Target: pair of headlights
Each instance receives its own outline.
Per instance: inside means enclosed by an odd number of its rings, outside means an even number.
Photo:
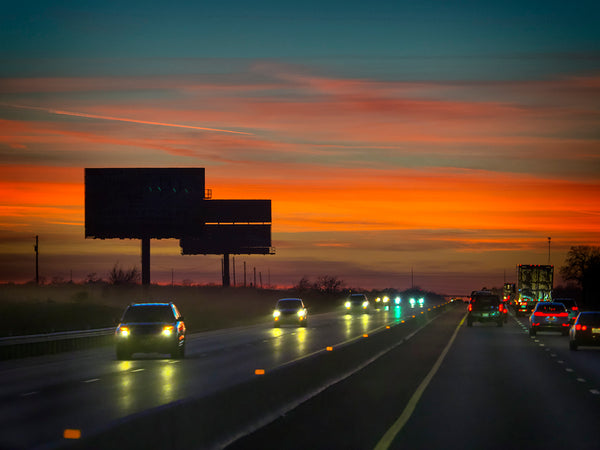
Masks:
[[[168,337],[172,336],[176,328],[172,325],[165,325],[161,331],[161,335],[167,337]],[[120,326],[117,332],[118,336],[125,338],[129,336],[131,333],[129,327],[125,326]]]
[[[300,310],[298,310],[296,314],[297,314],[298,317],[305,317],[307,313],[306,310],[302,309]],[[279,310],[275,310],[273,313],[273,317],[275,318],[279,318],[281,316],[281,312]]]
[[[352,307],[352,303],[349,301],[348,300],[345,304],[345,306],[348,310],[349,309]],[[369,306],[369,302],[368,301],[364,301],[362,304],[362,308],[365,309]]]

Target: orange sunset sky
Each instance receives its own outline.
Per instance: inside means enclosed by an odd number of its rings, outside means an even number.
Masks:
[[[274,256],[236,256],[237,285],[242,282],[242,261],[262,274],[263,284],[291,286],[304,277],[337,276],[349,287],[406,289],[413,283],[426,290],[458,294],[515,280],[516,264],[563,264],[570,246],[600,244],[600,57],[599,6],[585,1],[565,13],[558,2],[526,2],[499,4],[460,2],[436,10],[436,2],[404,3],[372,9],[360,4],[288,6],[261,1],[252,9],[238,2],[234,12],[216,4],[201,11],[197,5],[182,3],[180,8],[140,10],[110,2],[54,6],[16,5],[0,23],[0,192],[0,282],[27,282],[35,278],[34,237],[40,235],[40,274],[49,282],[55,277],[82,282],[90,272],[105,277],[114,264],[140,268],[140,241],[84,239],[84,167],[205,167],[207,185],[215,199],[272,199]],[[181,256],[177,240],[152,241],[152,282],[221,283],[220,256]]]

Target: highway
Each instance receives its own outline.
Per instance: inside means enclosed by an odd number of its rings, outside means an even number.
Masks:
[[[600,348],[587,348],[583,351],[573,352],[568,349],[568,338],[554,333],[540,333],[534,338],[529,337],[526,318],[509,317],[509,322],[500,329],[494,324],[476,324],[470,329],[464,324],[456,328],[466,311],[459,306],[377,361],[356,376],[348,379],[264,428],[232,444],[229,449],[275,448],[296,449],[306,448],[383,449],[559,449],[563,448],[600,449]],[[448,352],[426,386],[422,384],[446,348]],[[457,331],[455,341],[448,347],[453,330]],[[399,423],[400,427],[386,438],[386,434]],[[324,430],[318,424],[327,424]]]
[[[577,352],[568,351],[568,338],[550,332],[528,337],[525,318],[510,317],[505,327],[477,323],[470,329],[463,322],[467,305],[455,304],[429,311],[404,310],[355,316],[333,313],[311,317],[309,328],[271,328],[270,324],[194,335],[188,343],[186,360],[176,361],[155,357],[118,362],[111,347],[0,363],[0,448],[110,448],[117,442],[124,448],[216,448],[243,449],[266,448],[342,448],[346,449],[421,448],[599,448],[600,438],[600,349],[584,348]],[[64,429],[82,430],[80,440],[63,439]],[[266,371],[257,376],[256,369]]]
[[[63,434],[65,429],[81,431],[83,438],[111,427],[115,423],[131,415],[140,414],[174,402],[202,398],[255,378],[257,368],[268,373],[276,368],[312,354],[326,351],[327,346],[347,345],[367,334],[399,321],[410,312],[399,308],[389,312],[375,311],[371,314],[346,315],[342,311],[309,317],[309,326],[305,329],[292,326],[274,328],[268,318],[261,325],[195,334],[188,337],[185,360],[172,360],[149,354],[130,361],[116,361],[113,347],[106,347],[89,350],[0,362],[0,448],[26,448],[45,447],[50,448],[64,444]]]

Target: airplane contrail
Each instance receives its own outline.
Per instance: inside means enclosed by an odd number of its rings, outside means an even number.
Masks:
[[[176,124],[160,122],[147,121],[143,120],[118,117],[105,116],[92,114],[60,110],[41,107],[20,105],[0,103],[0,105],[17,108],[43,111],[53,114],[87,118],[105,120],[125,122],[160,126],[180,128],[216,132],[249,135],[253,135],[253,133],[238,131],[222,129],[203,127],[188,125]]]

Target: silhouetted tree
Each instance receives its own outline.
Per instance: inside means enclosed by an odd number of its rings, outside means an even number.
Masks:
[[[141,274],[135,266],[132,268],[127,270],[123,270],[117,262],[108,275],[108,279],[111,284],[116,285],[126,285],[137,284],[141,278]]]
[[[96,272],[91,273],[87,274],[85,283],[88,284],[97,284],[102,282],[102,279],[98,276]]]
[[[589,308],[600,308],[600,247],[594,246],[573,246],[569,251],[566,258],[565,265],[560,268],[560,273],[563,279],[575,281],[581,288],[583,301],[584,305]]]
[[[343,285],[343,281],[338,279],[336,276],[323,275],[318,277],[316,282],[314,284],[314,289],[326,293],[336,293],[340,292]]]
[[[294,287],[297,291],[301,292],[305,292],[310,290],[311,286],[309,279],[305,276],[299,280],[298,284]]]

